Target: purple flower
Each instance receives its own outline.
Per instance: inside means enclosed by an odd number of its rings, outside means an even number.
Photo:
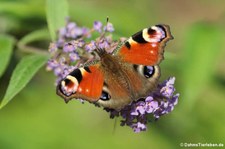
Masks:
[[[82,33],[82,29],[75,24],[77,23],[72,22],[68,22],[67,26],[66,27],[66,36],[65,34],[66,38],[71,38],[75,39],[76,37],[81,35]]]
[[[83,37],[88,38],[92,37],[91,36],[91,34],[90,29],[84,27],[82,28],[83,36]]]
[[[89,53],[96,49],[96,45],[95,41],[92,40],[90,43],[85,46],[85,50],[89,52]]]
[[[68,21],[66,26],[61,28],[60,29],[58,32],[59,39],[62,41],[63,40],[71,39],[75,39],[79,38],[84,35],[91,37],[90,36],[89,34],[88,36],[88,31],[90,30],[84,27],[80,27],[75,24],[77,23],[71,22],[70,22],[67,20]]]
[[[70,38],[76,39],[78,37],[82,36],[83,32],[83,28],[77,27],[75,27],[68,32],[68,36],[66,37],[72,37]]]
[[[69,52],[73,52],[75,49],[75,48],[74,44],[70,43],[66,43],[63,48],[63,51],[69,53]]]
[[[101,33],[102,29],[102,23],[99,21],[95,21],[93,26],[94,30],[95,30]]]
[[[135,107],[134,111],[131,112],[131,115],[138,116],[136,115],[141,115],[145,114],[145,102],[139,101],[141,102],[137,102],[135,105]]]
[[[164,96],[170,98],[173,94],[175,90],[174,85],[173,87],[175,80],[175,78],[170,78],[169,81],[165,81],[163,84],[164,86],[165,84],[165,86],[161,88],[160,93]]]
[[[154,97],[149,96],[145,99],[146,105],[146,109],[145,109],[147,113],[151,113],[157,109],[158,107],[158,101],[156,101],[152,98]]]
[[[98,48],[101,49],[106,49],[110,47],[109,42],[108,44],[107,40],[103,39],[99,41],[98,44]]]
[[[160,116],[167,114],[173,110],[175,105],[179,102],[178,101],[179,94],[177,94],[173,95],[175,90],[173,86],[175,81],[175,80],[174,76],[165,81],[161,84],[159,84],[156,90],[147,97],[145,99],[141,99],[137,101],[132,102],[132,103],[119,111],[115,112],[115,110],[109,110],[106,112],[110,112],[111,117],[113,118],[117,116],[122,116],[123,120],[121,122],[121,126],[125,126],[126,125],[130,127],[135,131],[133,132],[139,132],[144,131],[148,128],[146,126],[149,121],[148,119],[148,115],[153,115],[156,119],[160,118]],[[170,92],[169,96],[163,92],[161,92],[161,90],[165,91],[165,88],[169,90],[172,88],[173,91]],[[116,115],[113,114],[117,113],[116,114]]]
[[[80,59],[79,55],[77,54],[79,53],[74,52],[72,53],[69,54],[69,55],[71,62],[74,62]]]
[[[64,46],[65,40],[63,37],[60,37],[55,44],[56,44],[58,48],[60,48]]]
[[[56,54],[55,53],[58,49],[56,44],[54,43],[50,43],[49,50],[50,54],[52,55]]]
[[[67,32],[66,28],[65,27],[61,27],[63,28],[60,28],[58,34],[59,38],[61,38],[65,36],[66,36]]]
[[[142,123],[138,122],[136,123],[131,126],[135,133],[139,133],[139,132],[147,130],[146,129],[146,125]]]
[[[58,62],[55,60],[52,59],[48,60],[46,69],[49,71],[53,70],[58,66]]]
[[[108,22],[106,26],[104,26],[104,31],[113,32],[114,31],[114,27],[113,27],[112,23]]]
[[[81,48],[85,45],[85,41],[81,40],[78,40],[77,45],[77,47]]]
[[[176,94],[174,95],[165,102],[166,101],[161,101],[159,108],[153,113],[155,115],[153,115],[156,119],[161,118],[159,117],[165,114],[167,114],[173,110],[175,105],[177,105],[179,96],[179,94]]]
[[[63,66],[61,67],[57,67],[54,69],[54,73],[56,76],[60,76],[62,74],[63,70]]]
[[[76,23],[74,22],[68,22],[67,26],[66,26],[69,31],[73,30],[76,26]]]
[[[64,57],[60,57],[58,61],[59,64],[61,65],[65,65],[66,61],[66,58]]]

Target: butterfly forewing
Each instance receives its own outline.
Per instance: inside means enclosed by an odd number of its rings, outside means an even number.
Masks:
[[[172,39],[172,36],[169,29],[169,26],[165,25],[157,25],[149,28],[143,29],[144,30],[138,32],[129,38],[121,48],[121,49],[117,51],[119,56],[126,62],[127,62],[135,64],[139,64],[148,66],[152,66],[158,64],[163,58],[164,47],[166,43],[168,40]]]
[[[97,64],[91,65],[86,67],[82,67],[78,69],[76,69],[68,75],[61,81],[59,83],[57,89],[57,94],[63,97],[67,103],[70,99],[75,98],[80,98],[93,102],[97,101],[101,95],[103,86],[104,78],[103,73],[101,69],[99,69],[100,65],[99,63]]]

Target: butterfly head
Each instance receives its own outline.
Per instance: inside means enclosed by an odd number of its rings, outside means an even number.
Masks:
[[[107,54],[106,50],[102,48],[98,48],[94,51],[97,53],[99,57],[103,57],[106,53]]]

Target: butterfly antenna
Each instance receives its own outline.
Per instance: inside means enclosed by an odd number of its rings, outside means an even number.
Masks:
[[[106,21],[107,25],[109,21],[109,16],[107,16]]]

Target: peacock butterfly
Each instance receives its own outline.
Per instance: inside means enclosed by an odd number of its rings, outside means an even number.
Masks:
[[[160,74],[160,68],[158,64],[162,61],[165,46],[167,41],[173,38],[168,25],[157,25],[144,29],[131,36],[118,50],[113,51],[113,53],[108,53],[103,49],[95,49],[101,60],[95,60],[87,64],[83,67],[74,70],[63,79],[59,83],[57,87],[57,94],[64,98],[65,102],[67,102],[73,98],[80,98],[107,108],[119,110],[133,101],[137,100],[148,95],[153,91],[157,84]]]

